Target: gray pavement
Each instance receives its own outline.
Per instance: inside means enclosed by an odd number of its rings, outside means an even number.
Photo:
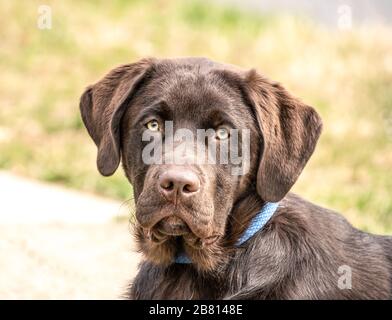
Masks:
[[[135,252],[126,216],[128,207],[117,202],[47,184],[39,183],[4,172],[0,172],[0,299],[118,299],[123,294],[128,283],[135,274],[140,255]]]

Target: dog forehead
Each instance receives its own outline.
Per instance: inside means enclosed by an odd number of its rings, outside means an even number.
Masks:
[[[167,59],[155,61],[149,72],[145,82],[139,90],[132,103],[132,107],[128,109],[126,118],[131,119],[136,119],[145,110],[152,109],[157,110],[164,104],[165,115],[166,119],[190,120],[194,123],[204,123],[210,119],[210,109],[214,111],[218,110],[235,118],[241,119],[248,118],[244,113],[244,102],[240,91],[225,79],[221,71],[226,69],[225,65],[221,65],[205,58],[183,58],[179,59]],[[132,124],[135,121],[130,120]]]
[[[237,106],[242,103],[241,93],[223,78],[219,68],[215,68],[213,63],[207,65],[197,59],[197,63],[193,63],[194,59],[188,59],[179,63],[171,61],[155,69],[149,83],[146,87],[144,92],[151,96],[152,94],[152,100],[156,101],[160,100],[165,102],[173,109],[194,111],[193,110],[201,111],[211,108],[230,108],[233,106]]]

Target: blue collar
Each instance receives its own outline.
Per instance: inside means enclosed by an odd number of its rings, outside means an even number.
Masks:
[[[258,213],[252,220],[250,224],[241,237],[236,241],[236,246],[240,246],[256,234],[260,230],[261,230],[270,219],[276,211],[278,207],[279,203],[275,203],[267,202],[261,209]],[[189,264],[192,262],[185,253],[181,253],[176,256],[175,263],[180,264]]]

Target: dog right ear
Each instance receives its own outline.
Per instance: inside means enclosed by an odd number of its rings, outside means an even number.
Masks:
[[[82,95],[80,99],[80,110],[83,122],[86,127],[89,134],[98,148],[97,161],[97,166],[100,173],[105,176],[110,176],[115,172],[119,165],[121,156],[120,143],[120,123],[127,106],[135,93],[140,86],[148,69],[152,66],[153,59],[144,59],[135,63],[123,65],[116,68],[109,72],[105,77],[95,84],[88,87]]]

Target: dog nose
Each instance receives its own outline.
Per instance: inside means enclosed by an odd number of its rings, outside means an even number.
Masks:
[[[158,181],[160,190],[169,201],[175,202],[177,197],[188,197],[194,195],[200,188],[200,181],[197,175],[192,170],[181,168],[171,168],[166,171],[162,173]]]

